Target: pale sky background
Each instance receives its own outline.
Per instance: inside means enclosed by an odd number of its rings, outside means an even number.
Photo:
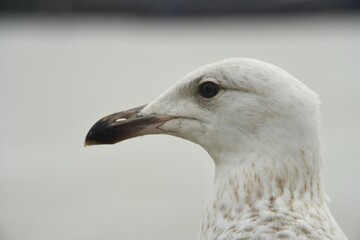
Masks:
[[[107,17],[100,18],[91,16],[62,18],[1,16],[0,24],[0,240],[88,240],[143,239],[172,240],[197,239],[202,211],[213,180],[214,168],[211,158],[199,146],[181,139],[168,136],[148,136],[134,139],[112,146],[83,147],[83,140],[91,125],[104,115],[148,103],[190,71],[202,65],[229,57],[244,56],[268,61],[285,69],[318,93],[322,101],[322,133],[325,187],[331,200],[330,208],[349,239],[360,239],[360,91],[360,17],[353,15],[299,15],[295,17],[204,18],[182,19],[148,19]]]

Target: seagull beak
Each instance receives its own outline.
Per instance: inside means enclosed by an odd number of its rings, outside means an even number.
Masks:
[[[140,136],[151,134],[160,134],[165,132],[158,128],[168,121],[177,117],[174,116],[164,115],[151,114],[153,115],[142,116],[140,113],[141,111],[146,105],[139,107],[116,113],[104,117],[94,124],[87,134],[85,140],[85,146],[93,145],[110,144],[114,144],[124,140]]]

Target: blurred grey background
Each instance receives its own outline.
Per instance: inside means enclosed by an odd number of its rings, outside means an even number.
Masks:
[[[197,238],[204,203],[212,185],[214,169],[212,161],[205,151],[192,143],[169,136],[148,136],[134,139],[112,146],[83,147],[83,140],[90,127],[102,116],[149,102],[194,68],[221,59],[238,56],[251,57],[267,61],[286,69],[318,93],[322,101],[322,131],[325,187],[331,200],[330,208],[349,239],[360,239],[360,146],[360,99],[359,95],[360,31],[359,1],[225,1],[221,2],[163,1],[43,1],[1,0],[0,8],[0,240],[30,240],[165,239],[180,240]]]

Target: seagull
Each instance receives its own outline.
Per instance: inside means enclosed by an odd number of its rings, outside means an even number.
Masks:
[[[231,58],[203,66],[186,75],[179,82],[150,103],[139,107],[109,115],[99,120],[89,131],[85,140],[85,145],[114,144],[127,139],[150,134],[166,134],[176,136],[198,144],[206,150],[215,163],[215,178],[212,190],[206,203],[198,240],[273,240],[277,239],[308,240],[346,240],[347,238],[333,217],[327,204],[327,196],[324,192],[322,177],[322,158],[319,132],[320,122],[319,102],[317,94],[283,69],[265,62],[248,58]]]

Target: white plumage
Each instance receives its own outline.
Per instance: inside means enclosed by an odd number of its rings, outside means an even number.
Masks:
[[[171,116],[157,125],[151,124],[151,131],[139,131],[138,135],[157,133],[171,134],[191,141],[200,145],[209,153],[215,163],[216,171],[213,189],[206,204],[199,237],[200,240],[239,240],[252,239],[257,240],[290,239],[300,240],[311,239],[322,239],[345,240],[346,237],[332,216],[327,205],[322,183],[321,168],[322,162],[319,132],[319,100],[315,93],[291,75],[276,66],[253,59],[241,58],[232,58],[204,66],[187,75],[177,84],[138,112],[136,117],[163,116]],[[203,97],[201,87],[205,82],[214,84],[219,87],[213,97]],[[133,118],[125,117],[125,122]]]

